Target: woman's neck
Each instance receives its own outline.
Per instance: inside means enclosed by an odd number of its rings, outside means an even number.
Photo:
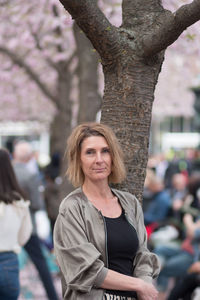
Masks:
[[[83,183],[82,189],[84,193],[90,202],[99,210],[100,210],[103,215],[104,216],[113,218],[118,217],[122,214],[122,209],[118,201],[118,198],[114,195],[113,194],[108,184],[108,183],[95,184],[86,182]]]
[[[107,182],[100,182],[96,183],[89,181],[85,181],[82,187],[83,191],[89,199],[109,199],[113,197],[112,191],[111,190]]]

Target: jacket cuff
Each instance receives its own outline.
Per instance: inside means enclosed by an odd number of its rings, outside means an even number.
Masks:
[[[139,278],[145,281],[145,282],[152,283],[152,277],[148,276],[139,276]]]
[[[102,267],[102,268],[98,273],[94,282],[94,287],[96,288],[100,288],[108,272],[108,268],[104,267]]]

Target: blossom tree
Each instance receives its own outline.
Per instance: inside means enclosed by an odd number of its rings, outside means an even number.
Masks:
[[[74,107],[79,105],[79,120],[94,120],[97,112],[100,106],[100,98],[97,87],[97,79],[98,55],[93,51],[91,51],[92,47],[85,35],[76,33],[76,43],[73,35],[71,18],[67,15],[59,2],[50,0],[40,1],[39,6],[37,1],[28,2],[23,0],[18,1],[5,1],[0,3],[1,7],[0,13],[2,21],[0,44],[1,60],[2,64],[0,75],[1,81],[0,88],[2,97],[0,115],[0,120],[5,120],[10,119],[14,121],[21,120],[36,120],[51,123],[51,146],[52,152],[57,151],[63,153],[66,139],[71,129]],[[78,80],[80,89],[79,98],[76,86]],[[83,61],[89,61],[87,68],[83,66]],[[82,51],[80,51],[80,37],[82,41]],[[85,112],[84,107],[89,107],[87,115]],[[83,85],[87,85],[87,90],[83,90]],[[81,96],[81,106],[78,100]]]
[[[162,67],[162,71],[159,77],[158,83],[156,87],[153,113],[155,118],[162,120],[166,116],[183,116],[187,118],[192,116],[194,113],[193,109],[194,95],[190,88],[194,86],[200,86],[200,62],[198,58],[200,55],[200,49],[199,45],[200,41],[199,28],[199,22],[189,27],[181,34],[180,38],[171,45],[167,50],[165,54],[165,60]],[[170,0],[172,1],[164,1],[165,6],[173,12],[178,8],[178,3],[180,6],[180,1]],[[185,4],[189,2],[188,0],[182,0],[181,3]],[[166,109],[163,109],[164,105]]]
[[[62,1],[64,5],[71,5],[75,10],[72,15],[80,27],[75,24],[61,5],[58,0],[45,0],[28,2],[24,0],[5,0],[0,3],[1,8],[0,13],[2,21],[0,43],[1,56],[0,89],[2,97],[0,104],[0,119],[5,120],[9,118],[13,120],[41,120],[49,123],[53,119],[51,130],[53,149],[64,149],[65,141],[73,123],[94,119],[100,104],[96,71],[98,62],[97,51],[104,70],[105,80],[105,90],[102,114],[102,121],[112,126],[116,132],[125,150],[128,175],[126,187],[140,197],[144,178],[147,157],[148,139],[154,90],[167,46],[171,45],[167,51],[162,73],[158,83],[156,97],[156,110],[160,113],[172,94],[168,97],[166,85],[167,77],[174,78],[168,73],[170,68],[174,75],[174,57],[177,62],[177,69],[180,70],[180,53],[187,53],[188,62],[183,55],[181,65],[187,66],[187,72],[184,71],[184,83],[190,76],[190,68],[195,76],[199,76],[195,55],[199,55],[199,40],[198,27],[194,25],[183,31],[187,27],[199,19],[198,1],[183,0],[179,1],[171,0],[163,1],[164,7],[158,1],[130,1],[112,0],[98,0],[99,10],[95,0],[91,1]],[[73,107],[79,107],[78,119],[74,122]],[[87,32],[90,28],[88,35],[94,46],[85,38],[83,31]],[[174,89],[172,102],[179,94],[178,89]],[[190,6],[184,6],[179,9],[179,5],[191,2]],[[187,14],[187,20],[181,21],[183,13]],[[181,38],[172,44],[182,31]],[[191,19],[189,12],[196,9],[196,14],[191,12]],[[101,92],[104,87],[100,79]],[[86,14],[87,4],[91,5]],[[144,12],[143,7],[147,8]]]
[[[102,110],[102,121],[113,127],[121,143],[125,153],[125,159],[128,173],[126,181],[122,187],[136,194],[141,200],[148,155],[149,133],[151,121],[152,109],[155,88],[162,65],[166,48],[175,42],[186,28],[200,20],[200,0],[194,0],[187,4],[181,6],[173,12],[164,8],[160,0],[122,0],[122,24],[118,27],[113,25],[93,0],[59,0],[91,41],[100,56],[104,74],[105,83]]]

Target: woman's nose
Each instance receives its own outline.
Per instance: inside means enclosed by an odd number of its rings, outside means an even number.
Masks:
[[[101,162],[102,160],[102,154],[99,152],[97,152],[96,155],[96,162]]]

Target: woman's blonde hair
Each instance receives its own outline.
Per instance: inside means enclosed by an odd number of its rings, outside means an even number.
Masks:
[[[67,176],[71,183],[76,187],[81,186],[84,182],[84,174],[81,167],[80,157],[81,151],[81,147],[83,140],[91,136],[100,136],[104,137],[109,147],[112,163],[111,173],[108,178],[109,183],[121,183],[125,178],[126,174],[124,162],[123,157],[123,153],[116,137],[114,133],[111,128],[103,124],[97,123],[85,123],[76,127],[72,132],[70,136],[67,141],[67,147],[66,152],[68,163]]]

